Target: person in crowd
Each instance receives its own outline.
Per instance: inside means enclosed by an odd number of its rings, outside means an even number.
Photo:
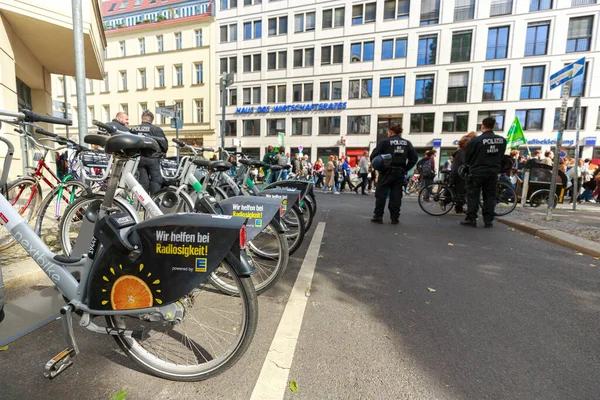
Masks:
[[[125,132],[129,132],[129,118],[127,113],[123,112],[118,112],[115,117],[112,121],[107,123],[107,125],[108,125],[115,129],[119,131]],[[103,132],[104,134],[108,134],[109,133]],[[110,133],[111,136],[115,133]]]
[[[334,161],[333,159],[334,166],[335,186],[335,192],[339,192],[339,187],[342,175],[341,174],[341,164],[339,160],[338,156],[334,156]]]
[[[452,164],[449,177],[449,184],[453,186],[458,199],[455,204],[455,210],[456,214],[464,214],[465,183],[464,177],[459,174],[460,167],[465,164],[465,150],[469,141],[477,135],[473,132],[472,132],[464,136],[458,141],[458,150],[453,155],[454,162]]]
[[[313,176],[316,178],[315,185],[317,188],[321,187],[325,187],[324,180],[325,175],[324,166],[322,160],[318,157],[314,164],[313,171]]]
[[[535,150],[532,154],[531,158],[529,161],[537,163],[540,163],[541,161],[541,150]]]
[[[550,166],[553,166],[554,161],[554,153],[551,151],[546,151],[544,154],[545,157],[540,163]]]
[[[262,161],[266,164],[269,165],[274,165],[275,163],[274,159],[276,155],[276,153],[273,146],[269,145],[265,154]],[[275,177],[275,173],[271,173],[269,177],[269,181],[266,183],[268,184],[273,182]],[[267,175],[268,171],[265,169],[263,169],[263,175]]]
[[[358,169],[358,173],[360,180],[360,186],[357,185],[353,190],[358,194],[359,186],[362,190],[362,195],[368,195],[365,190],[367,186],[368,182],[369,165],[369,161],[368,159],[369,155],[367,151],[365,151],[359,161]]]
[[[372,193],[375,191],[376,183],[378,175],[378,172],[373,168],[371,163],[368,164],[370,164],[369,168],[368,183],[367,191],[368,193]]]
[[[436,175],[435,164],[435,157],[438,153],[434,150],[430,150],[425,152],[424,158],[418,162],[417,167],[417,171],[420,175],[419,190],[422,190],[428,186],[433,183]]]
[[[341,171],[342,175],[342,180],[341,185],[340,192],[343,192],[345,189],[347,183],[349,188],[349,189],[354,192],[355,188],[353,184],[352,184],[350,179],[351,173],[351,168],[347,158],[343,156],[342,159]]]
[[[446,160],[444,164],[442,169],[445,170],[451,170],[452,163],[454,162],[454,159],[452,155],[450,158]]]
[[[381,155],[391,155],[391,165],[385,170],[381,172],[377,183],[377,187],[375,195],[376,201],[372,222],[382,224],[387,195],[389,190],[390,199],[388,206],[392,224],[398,224],[400,215],[402,199],[402,184],[406,174],[417,162],[418,156],[411,142],[401,137],[403,131],[401,127],[397,125],[392,125],[388,131],[388,138],[381,140],[371,154],[370,158],[371,162],[377,157]]]
[[[290,164],[290,160],[288,156],[285,152],[285,148],[283,146],[278,149],[279,153],[275,155],[274,160],[277,165],[284,167]],[[280,172],[279,170],[276,179],[277,181],[281,177],[282,181],[286,179],[289,172],[289,170],[281,170]]]
[[[309,157],[306,155],[305,154],[302,158],[302,165],[303,175],[308,176],[312,176],[312,173],[313,167],[309,160]]]
[[[168,141],[163,131],[160,127],[153,125],[154,116],[151,111],[146,110],[142,114],[142,124],[131,128],[131,132],[152,138],[158,143],[160,150],[156,152],[150,157],[141,157],[138,165],[139,179],[140,185],[153,196],[157,191],[161,189],[163,179],[160,170],[160,158],[164,158],[168,150]]]
[[[336,189],[335,172],[335,156],[331,155],[325,168],[326,172],[325,183],[323,186],[323,192],[330,190],[335,194],[340,194]]]
[[[501,172],[501,166],[507,143],[505,138],[494,133],[493,128],[497,121],[491,117],[487,117],[482,122],[482,135],[471,139],[467,145],[465,155],[465,161],[469,168],[469,172],[467,180],[467,214],[465,220],[461,222],[462,225],[476,227],[477,213],[479,209],[479,204],[480,196],[483,195],[483,217],[486,228],[493,228],[494,212],[496,201],[496,187],[499,173]]]
[[[298,175],[301,175],[302,173],[302,163],[300,157],[298,153],[295,153],[293,157],[292,164],[292,172]]]

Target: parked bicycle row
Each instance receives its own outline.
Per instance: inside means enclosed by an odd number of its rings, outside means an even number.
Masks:
[[[290,168],[248,159],[243,153],[229,154],[222,150],[226,159],[238,158],[236,163],[203,158],[203,154],[214,149],[191,146],[175,139],[175,145],[190,150],[193,155],[182,157],[179,163],[164,161],[158,164],[165,183],[150,195],[135,176],[141,157],[150,157],[162,149],[154,138],[120,131],[113,126],[94,121],[95,126],[114,135],[89,134],[83,140],[96,151],[43,129],[36,122],[70,125],[72,121],[38,115],[29,111],[18,112],[0,111],[0,122],[17,127],[15,131],[43,151],[35,171],[6,185],[14,148],[6,136],[0,138],[8,148],[1,180],[0,213],[2,247],[21,244],[53,282],[67,303],[60,311],[68,347],[47,363],[44,374],[51,379],[72,364],[74,356],[79,353],[72,329],[72,313],[80,315],[79,325],[93,332],[113,336],[124,352],[150,373],[172,380],[201,380],[226,370],[244,354],[255,333],[258,319],[257,295],[275,286],[286,271],[290,255],[299,249],[316,213],[317,206],[312,183],[305,179],[283,179],[281,172]],[[61,180],[48,167],[45,160],[49,152],[69,148],[68,172]],[[252,179],[258,169],[266,171],[267,177],[262,184]],[[27,132],[32,128],[45,139],[37,139]],[[40,182],[52,188],[43,196]],[[278,174],[278,178],[269,183],[271,174]],[[42,141],[49,141],[57,147],[46,146]]]

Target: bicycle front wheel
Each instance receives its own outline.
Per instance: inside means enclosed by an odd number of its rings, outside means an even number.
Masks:
[[[257,298],[250,277],[239,277],[226,259],[217,269],[236,289],[236,296],[223,294],[215,291],[209,284],[210,279],[179,300],[185,310],[182,322],[178,324],[145,321],[137,316],[106,316],[107,324],[112,328],[139,330],[143,332],[140,339],[123,336],[114,337],[123,351],[140,365],[154,375],[171,380],[184,381],[197,381],[206,379],[223,372],[232,366],[244,354],[252,340],[257,326],[258,310]]]
[[[439,216],[447,214],[454,206],[456,201],[456,197],[452,189],[445,184],[439,183],[434,183],[429,185],[419,192],[418,201],[419,205],[423,211],[432,216]]]
[[[506,215],[510,213],[516,208],[518,200],[516,193],[513,187],[509,184],[505,182],[499,181],[496,187],[496,199],[495,216],[502,216]]]
[[[41,189],[33,179],[29,178],[22,178],[9,183],[6,191],[4,195],[7,200],[28,224],[35,222],[35,215],[42,200],[41,195]],[[4,226],[0,226],[0,252],[12,246],[15,242],[13,236]]]

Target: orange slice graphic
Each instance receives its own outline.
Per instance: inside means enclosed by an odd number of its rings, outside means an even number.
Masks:
[[[112,286],[110,297],[111,305],[113,310],[137,309],[142,308],[151,307],[153,303],[153,296],[151,291],[147,284],[141,279],[132,275],[125,275],[118,278]]]

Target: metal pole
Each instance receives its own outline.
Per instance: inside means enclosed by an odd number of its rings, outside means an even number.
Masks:
[[[225,153],[223,151],[225,147],[225,143],[226,121],[226,109],[227,97],[226,88],[227,90],[225,74],[221,79],[220,83],[220,87],[222,91],[222,113],[221,136],[221,146],[220,159],[223,159]]]
[[[572,197],[573,207],[574,212],[577,206],[579,190],[578,184],[579,156],[580,131],[581,121],[581,106],[580,97],[576,97],[573,107],[573,110],[576,114],[576,128],[575,151],[575,163],[574,168],[573,191]]]
[[[67,99],[67,91],[66,76],[64,75],[62,76],[63,80],[63,84],[64,108],[64,118],[68,120],[68,111],[69,111],[67,107],[68,102]],[[68,140],[69,138],[69,127],[65,125],[66,137]]]
[[[179,109],[177,103],[175,103],[175,132],[176,140],[179,140],[179,129],[178,127],[180,118]],[[180,154],[180,150],[179,146],[176,147],[177,154],[176,155],[177,159],[177,163],[179,166]]]
[[[566,116],[568,100],[570,95],[571,81],[567,81],[563,86],[562,101],[559,120],[559,129],[557,139],[553,166],[547,213],[546,218],[547,222],[552,220],[552,212],[555,205],[555,198],[557,183],[559,162]]]
[[[74,43],[74,52],[76,72],[76,87],[78,114],[78,129],[79,143],[84,143],[84,137],[88,134],[87,125],[87,113],[86,90],[85,79],[86,75],[85,68],[85,60],[83,32],[82,0],[72,0],[73,27]]]

